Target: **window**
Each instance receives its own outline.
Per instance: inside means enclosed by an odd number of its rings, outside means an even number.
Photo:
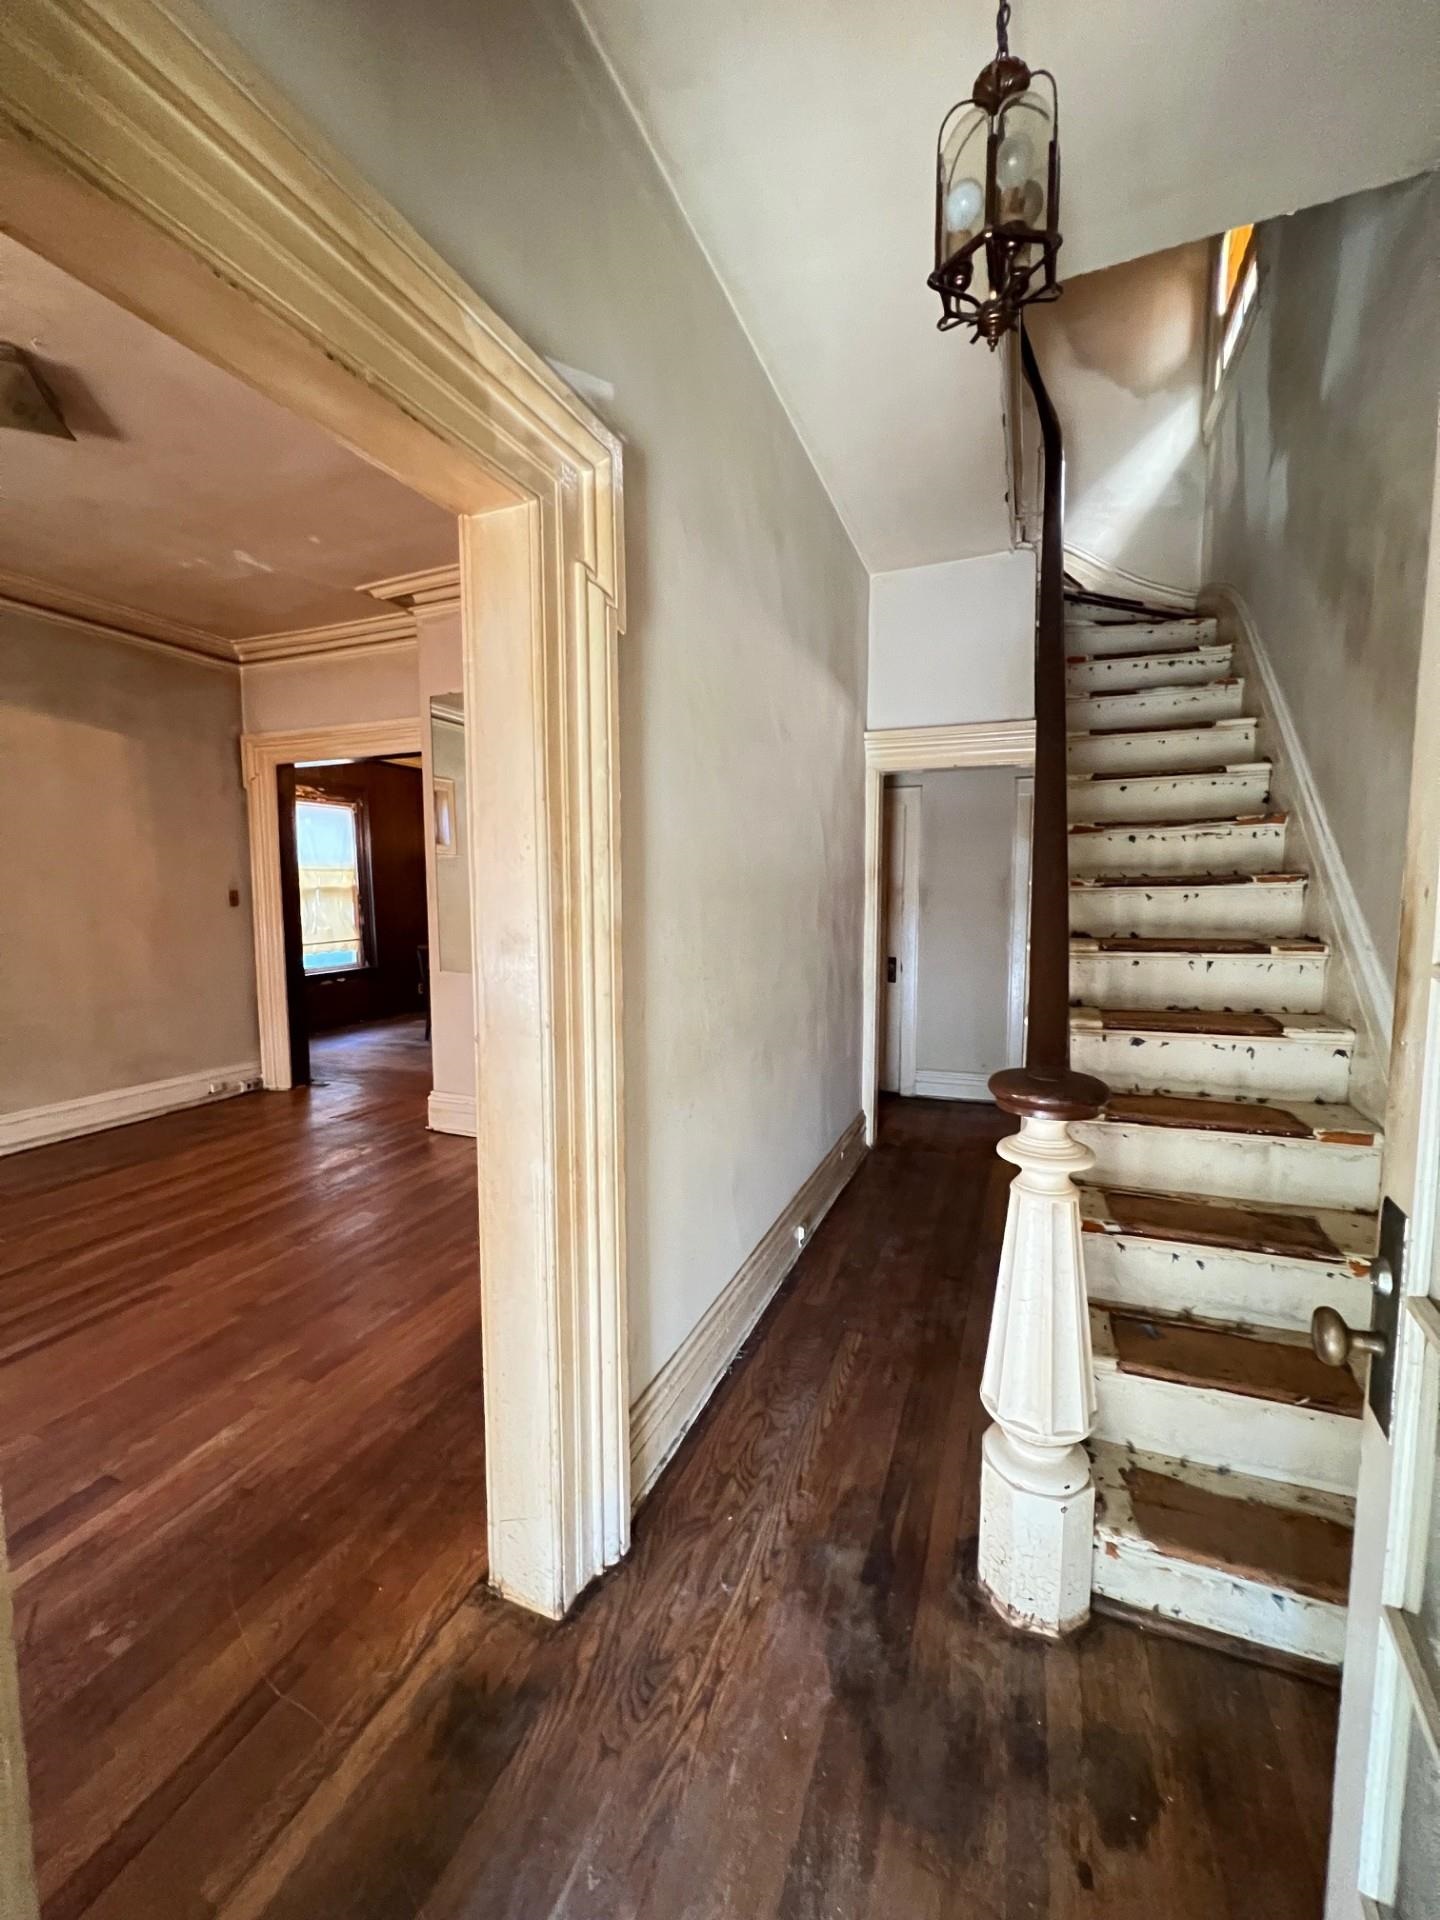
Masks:
[[[1249,225],[1229,230],[1222,236],[1218,250],[1215,290],[1215,349],[1212,370],[1212,391],[1217,390],[1235,354],[1258,289],[1258,264],[1254,225]]]
[[[361,968],[368,963],[362,895],[360,802],[309,793],[295,800],[295,832],[300,899],[303,965],[308,974]]]

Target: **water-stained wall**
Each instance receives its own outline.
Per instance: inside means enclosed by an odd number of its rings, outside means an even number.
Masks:
[[[1209,448],[1208,580],[1234,590],[1244,602],[1294,720],[1315,786],[1381,964],[1394,980],[1410,770],[1414,704],[1435,458],[1440,335],[1434,264],[1440,221],[1440,176],[1430,174],[1264,224],[1259,233],[1260,289],[1250,331],[1230,372]]]

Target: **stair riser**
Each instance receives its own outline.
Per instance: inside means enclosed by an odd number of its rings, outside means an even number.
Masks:
[[[1094,1437],[1149,1452],[1172,1454],[1194,1463],[1294,1485],[1347,1494],[1354,1492],[1358,1472],[1361,1423],[1357,1418],[1192,1384],[1152,1379],[1102,1364],[1096,1366],[1097,1412]]]
[[[1213,887],[1113,888],[1071,888],[1071,929],[1098,937],[1129,934],[1140,937],[1189,936],[1216,934],[1263,938],[1300,935],[1305,917],[1305,881]]]
[[[1066,687],[1070,695],[1098,692],[1115,693],[1160,687],[1173,687],[1224,680],[1231,670],[1231,649],[1228,644],[1172,653],[1073,661],[1067,666]]]
[[[1172,728],[1154,732],[1104,733],[1072,737],[1067,748],[1070,772],[1122,772],[1135,774],[1232,765],[1253,759],[1256,754],[1256,722],[1252,720],[1222,722],[1213,726]]]
[[[1153,688],[1128,694],[1114,692],[1071,698],[1067,706],[1067,728],[1073,732],[1118,728],[1184,727],[1196,722],[1240,717],[1244,694],[1243,679],[1231,679],[1224,684],[1186,687]]]
[[[1113,1092],[1234,1094],[1293,1098],[1309,1102],[1345,1100],[1349,1088],[1351,1048],[1332,1039],[1316,1040],[1288,1037],[1224,1037],[1127,1032],[1096,1033],[1072,1030],[1072,1061],[1077,1070],[1099,1076]]]
[[[1144,828],[1117,823],[1094,831],[1070,832],[1070,870],[1075,874],[1100,873],[1159,875],[1174,873],[1208,874],[1284,870],[1286,827],[1284,821],[1249,824]]]
[[[1263,811],[1269,795],[1270,771],[1266,765],[1242,773],[1135,775],[1122,779],[1073,778],[1069,784],[1069,817],[1072,822],[1183,820],[1210,820]]]
[[[1166,1556],[1132,1540],[1120,1545],[1102,1529],[1097,1536],[1093,1583],[1096,1596],[1256,1645],[1338,1668],[1343,1658],[1347,1610],[1334,1604],[1276,1590],[1227,1570]]]
[[[1320,1012],[1323,1008],[1327,957],[1289,957],[1273,955],[1123,955],[1102,953],[1072,956],[1070,972],[1072,998],[1081,1004],[1123,1006],[1152,1009],[1183,1008],[1258,1010],[1280,1013]]]
[[[1354,1146],[1303,1138],[1288,1139],[1099,1121],[1074,1123],[1073,1132],[1096,1153],[1095,1183],[1155,1191],[1372,1212],[1378,1205],[1380,1151],[1376,1145]]]
[[[1189,649],[1216,642],[1217,620],[1204,618],[1169,622],[1125,622],[1091,623],[1067,619],[1065,631],[1067,654],[1101,655]]]
[[[1368,1279],[1339,1266],[1313,1261],[1285,1261],[1228,1249],[1100,1232],[1086,1232],[1083,1244],[1087,1291],[1091,1299],[1106,1306],[1134,1307],[1174,1317],[1188,1314],[1216,1322],[1305,1332],[1315,1306],[1332,1305],[1352,1326],[1369,1323],[1371,1290]]]

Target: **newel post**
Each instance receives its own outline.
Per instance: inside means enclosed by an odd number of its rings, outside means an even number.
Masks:
[[[1047,1084],[1021,1069],[995,1075],[990,1086],[1000,1106],[1021,1116],[1021,1132],[999,1142],[998,1153],[1015,1165],[981,1395],[992,1422],[983,1440],[978,1576],[997,1612],[1017,1627],[1055,1638],[1084,1624],[1089,1616],[1095,1493],[1084,1443],[1093,1425],[1096,1403],[1076,1177],[1093,1165],[1093,1155],[1070,1134],[1069,1120],[1094,1117],[1106,1097],[1103,1084],[1069,1072]]]

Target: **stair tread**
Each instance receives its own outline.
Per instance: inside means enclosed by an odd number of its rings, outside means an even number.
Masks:
[[[1070,1022],[1073,1031],[1116,1033],[1126,1032],[1301,1041],[1334,1041],[1340,1044],[1354,1043],[1354,1029],[1324,1014],[1276,1014],[1261,1010],[1182,1010],[1080,1005],[1072,1007]]]
[[[1150,1239],[1347,1268],[1353,1275],[1364,1275],[1378,1243],[1377,1219],[1372,1213],[1275,1202],[1265,1203],[1128,1188],[1104,1183],[1081,1187],[1082,1228],[1087,1232]]]
[[[1066,652],[1065,664],[1069,666],[1102,662],[1126,663],[1142,660],[1151,660],[1172,664],[1184,660],[1193,660],[1205,656],[1230,655],[1233,649],[1230,641],[1218,640],[1191,642],[1176,648],[1163,648],[1147,647],[1131,651],[1110,653]]]
[[[1156,874],[1108,873],[1070,875],[1071,888],[1114,888],[1139,889],[1216,887],[1242,885],[1292,885],[1307,882],[1308,874],[1295,870],[1269,870],[1256,872],[1172,872]]]
[[[1328,943],[1308,936],[1260,938],[1243,938],[1220,935],[1178,936],[1173,937],[1124,935],[1098,936],[1072,932],[1070,946],[1072,955],[1106,954],[1161,957],[1168,956],[1196,956],[1325,958],[1329,952]]]
[[[1091,835],[1120,832],[1132,834],[1136,832],[1211,833],[1245,827],[1286,825],[1289,816],[1283,811],[1263,811],[1198,819],[1124,819],[1093,822],[1070,822],[1068,831],[1073,835]]]
[[[1340,1606],[1347,1598],[1353,1535],[1346,1504],[1333,1497],[1277,1498],[1277,1485],[1251,1476],[1215,1473],[1169,1457],[1098,1443],[1094,1447],[1099,1533],[1102,1540],[1137,1539],[1169,1558],[1217,1568],[1258,1583]]]
[[[1173,1320],[1123,1309],[1107,1311],[1110,1350],[1115,1366],[1123,1373],[1358,1418],[1364,1402],[1360,1386],[1349,1369],[1326,1367],[1304,1340]]]
[[[1160,722],[1149,726],[1126,726],[1070,730],[1066,737],[1072,741],[1083,741],[1101,738],[1117,738],[1132,735],[1139,737],[1175,733],[1201,733],[1251,729],[1257,726],[1256,716],[1243,715],[1207,720],[1190,720],[1177,724],[1173,721]],[[1205,682],[1198,687],[1190,686],[1185,691],[1204,691]]]
[[[1084,1125],[1144,1125],[1297,1140],[1307,1138],[1324,1144],[1369,1146],[1382,1140],[1381,1129],[1364,1115],[1344,1103],[1314,1103],[1278,1097],[1257,1098],[1204,1094],[1182,1095],[1129,1093],[1112,1095],[1101,1117]]]

